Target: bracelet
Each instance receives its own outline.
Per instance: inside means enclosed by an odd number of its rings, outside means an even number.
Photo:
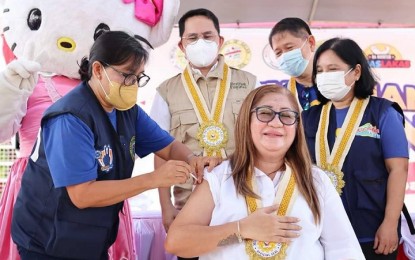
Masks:
[[[244,239],[243,238],[240,231],[240,221],[237,221],[237,231],[236,235],[239,243],[242,243]]]
[[[186,159],[186,163],[190,164],[188,163],[190,163],[190,159],[194,157],[195,157],[197,156],[192,153],[191,153],[187,155]]]

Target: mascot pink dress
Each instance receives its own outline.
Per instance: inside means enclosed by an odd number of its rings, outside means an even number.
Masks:
[[[179,6],[179,0],[105,0],[74,0],[70,1],[54,0],[0,0],[3,12],[1,21],[6,50],[10,47],[11,53],[6,53],[5,57],[15,57],[0,74],[0,143],[8,140],[18,132],[20,139],[20,152],[19,157],[12,166],[0,203],[0,259],[9,260],[21,259],[10,236],[11,218],[14,203],[20,188],[21,179],[40,127],[40,120],[44,111],[53,103],[67,93],[79,83],[78,64],[83,57],[87,56],[95,38],[105,30],[121,30],[147,38],[155,48],[168,40]],[[124,259],[136,259],[129,204],[127,200],[120,216],[120,226],[117,239],[109,251],[109,259],[117,260]]]

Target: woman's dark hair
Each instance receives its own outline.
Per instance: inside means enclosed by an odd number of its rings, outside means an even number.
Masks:
[[[272,47],[272,37],[277,34],[281,33],[288,32],[298,38],[306,38],[312,34],[309,26],[306,22],[299,18],[293,17],[289,17],[283,19],[276,24],[275,24],[270,33],[268,38],[270,46]]]
[[[354,96],[360,99],[365,99],[372,95],[376,84],[376,80],[371,70],[367,60],[362,50],[356,42],[350,39],[346,38],[333,38],[324,42],[317,50],[314,56],[313,65],[313,71],[312,76],[313,84],[316,85],[317,62],[322,53],[328,50],[332,50],[340,59],[354,69],[358,63],[361,67],[361,75],[355,83],[354,92]],[[327,103],[329,99],[327,99],[318,92],[318,100],[323,104]]]
[[[198,9],[194,9],[187,12],[182,16],[178,22],[179,29],[179,33],[180,37],[182,37],[185,30],[185,24],[186,20],[192,17],[197,16],[204,16],[213,22],[215,29],[217,30],[218,34],[220,34],[220,30],[219,21],[215,14],[209,10],[204,8],[200,8]]]
[[[148,41],[142,37],[137,35],[133,36],[121,31],[108,31],[101,34],[95,41],[90,50],[89,58],[84,57],[81,62],[79,72],[82,81],[88,81],[92,75],[92,65],[95,61],[99,61],[103,66],[112,65],[120,65],[125,63],[131,61],[135,68],[137,68],[148,60],[149,54],[147,50],[142,45],[140,41],[146,43],[151,49],[152,47]]]

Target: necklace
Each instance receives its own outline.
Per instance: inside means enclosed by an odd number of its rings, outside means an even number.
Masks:
[[[285,164],[284,164],[281,166],[276,170],[272,171],[268,173],[264,172],[265,175],[269,176],[274,173],[278,173],[276,172],[283,170],[285,168]]]
[[[277,172],[278,171],[273,171],[269,173],[265,173],[265,175],[270,176],[272,174]]]

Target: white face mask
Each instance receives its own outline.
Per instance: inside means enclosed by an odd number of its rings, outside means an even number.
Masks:
[[[187,59],[191,62],[190,63],[197,67],[205,67],[213,63],[216,58],[217,58],[218,54],[218,44],[214,41],[207,41],[203,39],[198,39],[195,43],[191,44],[188,44],[185,49]]]
[[[321,94],[326,98],[333,101],[339,101],[344,98],[351,89],[351,87],[355,82],[348,86],[346,85],[345,81],[345,77],[349,72],[353,70],[353,68],[346,72],[343,71],[325,72],[317,74],[316,79],[317,87]]]
[[[309,64],[309,59],[305,59],[303,56],[301,51],[304,46],[308,40],[309,39],[306,39],[300,48],[298,48],[294,49],[282,54],[281,56],[277,58],[276,62],[277,68],[290,76],[295,77],[297,77],[303,74],[306,69],[308,64]]]

